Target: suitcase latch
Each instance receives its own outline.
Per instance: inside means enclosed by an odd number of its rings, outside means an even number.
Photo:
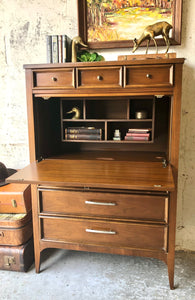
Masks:
[[[11,256],[4,256],[4,266],[8,267],[14,264],[16,264],[15,257]]]
[[[11,199],[11,202],[13,207],[17,207],[17,203],[15,199]]]

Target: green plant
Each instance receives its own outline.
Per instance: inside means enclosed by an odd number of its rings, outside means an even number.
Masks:
[[[77,60],[83,62],[87,62],[100,61],[104,60],[104,57],[95,52],[91,53],[90,52],[86,50],[81,50],[83,51],[79,51],[77,54]]]

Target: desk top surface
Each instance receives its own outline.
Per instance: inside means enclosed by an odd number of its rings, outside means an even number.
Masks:
[[[156,162],[114,161],[90,160],[58,159],[46,159],[40,162],[34,162],[28,166],[14,174],[7,179],[8,182],[12,182],[36,184],[51,186],[68,187],[99,188],[122,189],[143,190],[170,191],[174,191],[174,183],[171,166],[163,167],[162,162]]]

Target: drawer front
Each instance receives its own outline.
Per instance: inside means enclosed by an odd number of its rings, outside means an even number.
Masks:
[[[69,69],[58,70],[52,69],[53,70],[40,71],[42,70],[34,72],[34,87],[37,88],[74,88],[74,70],[73,68],[69,68]]]
[[[99,245],[111,247],[123,247],[147,249],[156,250],[166,250],[167,231],[167,227],[162,225],[149,225],[137,224],[122,222],[111,222],[97,221],[80,219],[58,218],[53,217],[49,218],[45,218],[41,219],[41,225],[42,239],[56,242],[75,243],[90,245]]]
[[[118,87],[122,87],[122,67],[103,67],[95,68],[91,67],[93,68],[77,68],[77,87],[80,88],[106,88],[113,87],[111,88]]]
[[[143,66],[139,67],[137,66],[125,67],[125,79],[126,77],[125,83],[125,87],[132,87],[141,86],[145,87],[156,86],[164,86],[169,87],[173,85],[173,67],[172,65],[160,66],[162,65],[159,65],[155,66]]]
[[[154,220],[157,222],[167,222],[168,198],[163,196],[142,195],[130,194],[91,192],[80,192],[57,190],[48,190],[40,189],[39,192],[41,213],[51,213],[79,215],[99,216],[134,219],[145,220]]]

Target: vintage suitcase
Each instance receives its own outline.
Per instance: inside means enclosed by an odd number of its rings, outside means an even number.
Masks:
[[[12,184],[5,185],[0,187],[0,214],[5,213],[28,213],[31,209],[31,192],[30,185],[24,184],[18,184],[10,183]]]
[[[0,245],[15,246],[22,245],[32,237],[32,216],[31,211],[27,214],[0,214]]]
[[[32,238],[24,244],[16,247],[17,246],[0,246],[0,269],[2,270],[6,270],[17,271],[26,272],[32,264],[34,260],[34,253],[33,240]]]

